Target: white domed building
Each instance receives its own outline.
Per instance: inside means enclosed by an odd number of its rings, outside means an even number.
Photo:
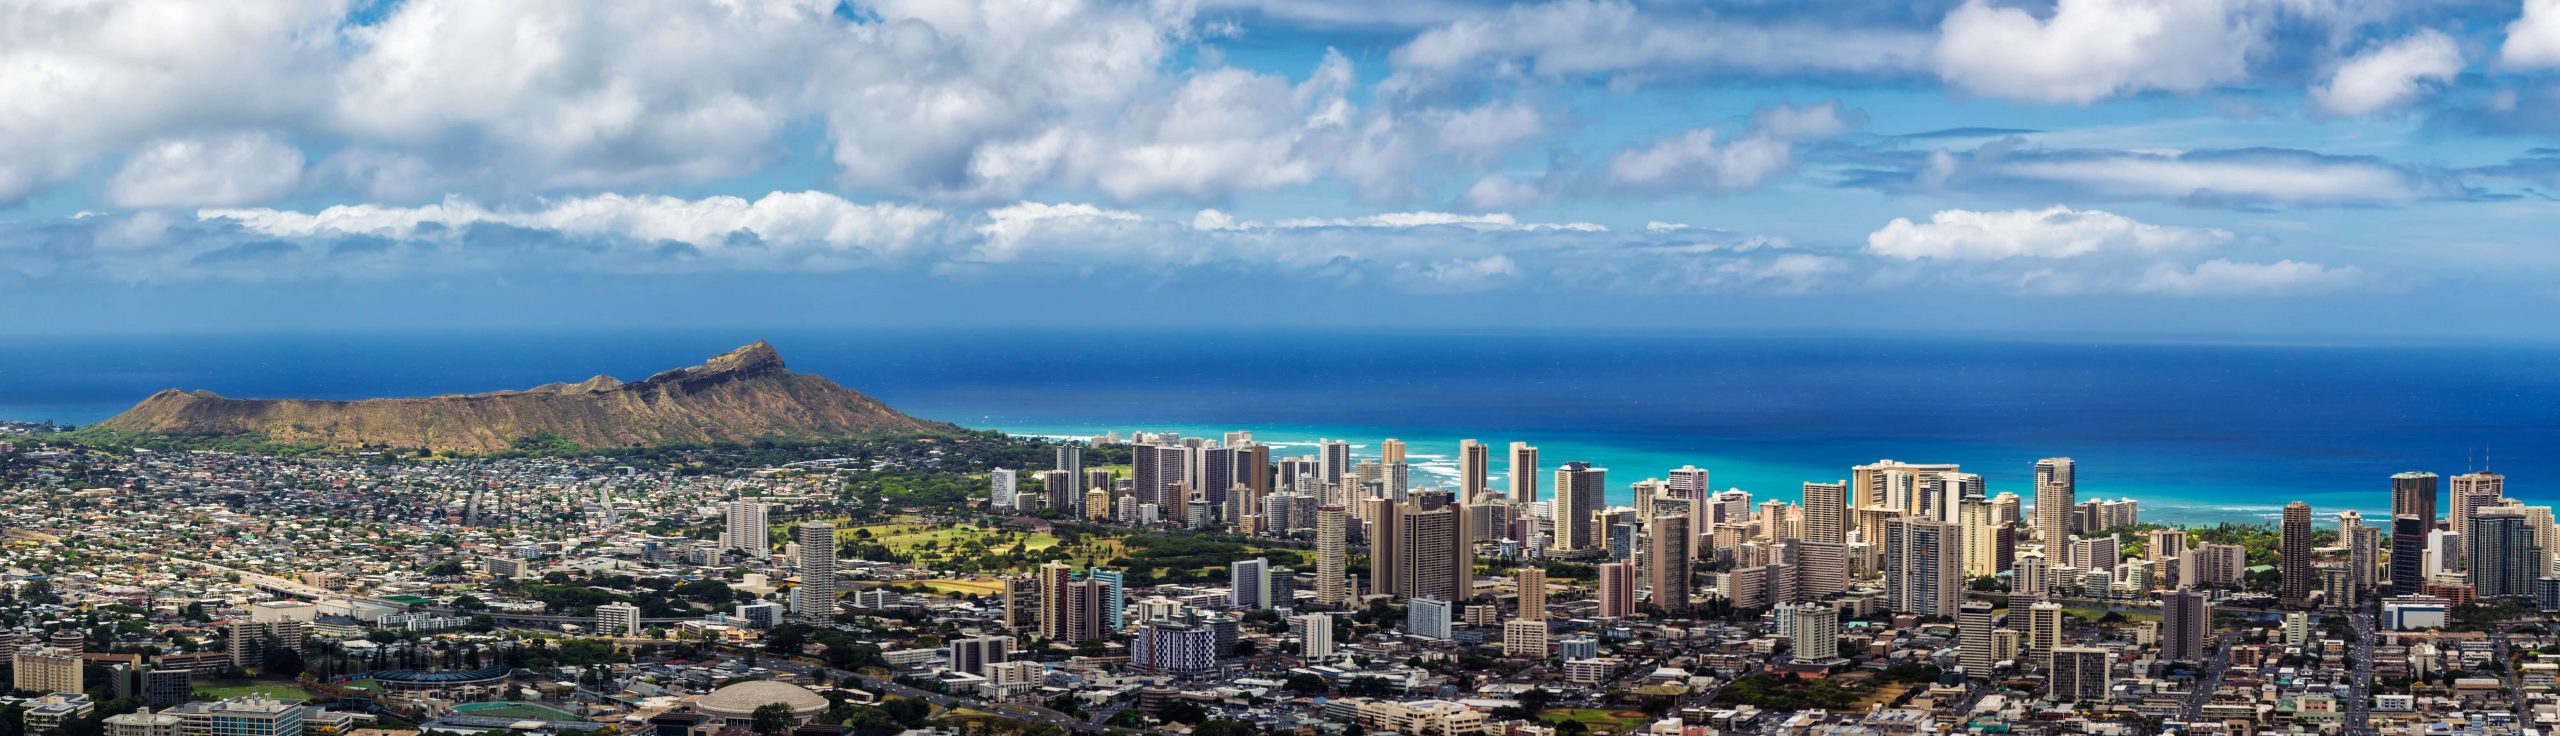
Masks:
[[[791,707],[795,726],[807,723],[827,710],[831,704],[826,698],[807,688],[792,684],[765,680],[758,680],[733,684],[698,697],[692,705],[696,711],[722,721],[728,726],[740,729],[751,729],[754,710],[769,704],[781,703]]]

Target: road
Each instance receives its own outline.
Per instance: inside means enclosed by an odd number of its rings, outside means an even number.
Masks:
[[[2369,712],[2372,701],[2371,683],[2373,675],[2374,621],[2372,615],[2361,606],[2351,616],[2356,638],[2350,643],[2349,658],[2353,664],[2350,695],[2344,722],[2344,736],[2375,736],[2376,731],[2369,723]]]

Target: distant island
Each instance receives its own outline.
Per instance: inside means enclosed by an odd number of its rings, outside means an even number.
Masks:
[[[438,452],[500,452],[564,443],[583,448],[621,448],[719,444],[893,433],[960,431],[956,426],[906,415],[867,395],[818,376],[790,372],[774,347],[760,340],[694,366],[661,372],[634,383],[599,375],[579,383],[554,383],[526,390],[464,395],[353,400],[233,399],[207,391],[164,390],[84,432],[149,437],[248,438],[282,445],[421,448]]]

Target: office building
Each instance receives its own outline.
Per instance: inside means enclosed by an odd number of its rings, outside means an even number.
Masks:
[[[1921,517],[1906,517],[1889,520],[1885,528],[1886,589],[1891,611],[1953,617],[1956,613],[1964,590],[1960,570],[1962,560],[1958,528],[1952,523]]]
[[[1625,618],[1633,615],[1635,608],[1636,573],[1634,563],[1612,562],[1598,566],[1597,598],[1600,618]]]
[[[2399,472],[2391,477],[2392,505],[2392,516],[2415,516],[2424,522],[2426,527],[2432,529],[2437,518],[2438,475],[2432,472]]]
[[[797,531],[797,566],[802,582],[797,590],[801,606],[797,612],[801,620],[818,625],[829,625],[835,620],[838,594],[837,579],[837,547],[836,527],[831,523],[819,521],[801,524]]]
[[[1515,619],[1504,623],[1502,651],[1506,657],[1543,658],[1548,654],[1549,624],[1543,619]]]
[[[1556,530],[1555,547],[1567,553],[1591,552],[1602,548],[1594,517],[1602,506],[1604,499],[1606,470],[1592,467],[1585,462],[1569,462],[1556,471],[1554,494],[1551,515]]]
[[[153,712],[153,708],[163,706],[146,706],[136,711],[107,717],[102,722],[104,736],[182,736],[181,731],[184,721],[178,716],[163,712]]]
[[[2204,594],[2189,588],[2182,588],[2163,594],[2160,650],[2162,659],[2174,661],[2201,662],[2210,651],[2206,643],[2211,635],[2212,607]]]
[[[1194,674],[1214,669],[1217,656],[1217,634],[1211,627],[1192,621],[1163,620],[1143,622],[1129,643],[1129,666],[1137,671],[1161,674]]]
[[[226,699],[214,702],[189,702],[163,712],[181,719],[180,732],[182,736],[300,736],[303,732],[304,703],[297,701],[287,701],[252,696]]]
[[[2303,501],[2294,501],[2284,506],[2280,529],[2280,584],[2279,599],[2287,607],[2300,607],[2308,605],[2312,586],[2311,563],[2311,507]]]
[[[1540,496],[1538,489],[1539,472],[1538,449],[1524,442],[1512,442],[1509,447],[1509,495],[1513,504],[1524,506],[1536,503]]]
[[[767,531],[767,507],[764,502],[755,500],[737,500],[721,503],[725,524],[720,544],[722,551],[737,550],[756,558],[762,558],[770,552],[770,543]]]

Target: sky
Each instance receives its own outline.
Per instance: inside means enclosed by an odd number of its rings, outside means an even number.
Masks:
[[[1457,0],[565,0],[533,3],[456,0],[0,0],[0,315],[0,335],[414,329],[1047,325],[1371,327],[1389,329],[2008,331],[2310,339],[2560,339],[2560,202],[2560,0],[1767,0],[1472,2]]]

